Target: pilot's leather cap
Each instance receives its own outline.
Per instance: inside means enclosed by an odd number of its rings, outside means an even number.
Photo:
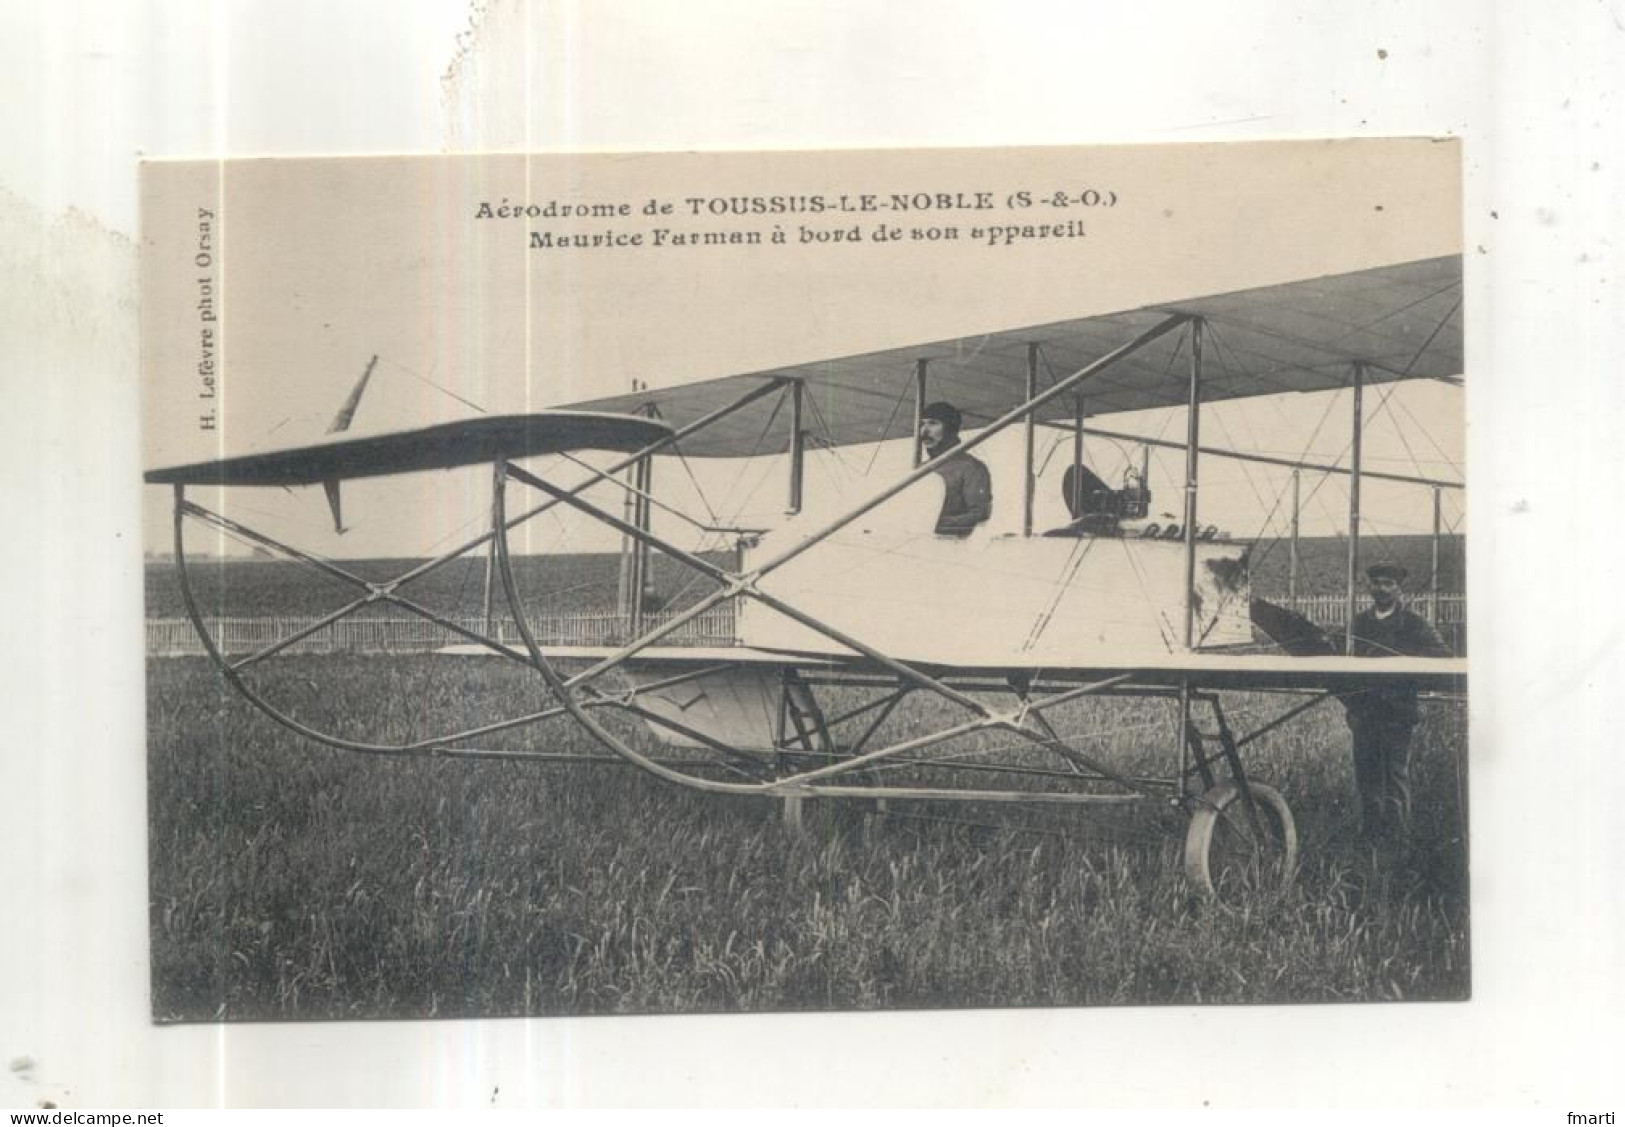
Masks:
[[[935,420],[941,422],[954,432],[958,432],[962,423],[962,417],[960,411],[950,403],[943,401],[936,401],[923,408],[921,415],[922,420]]]

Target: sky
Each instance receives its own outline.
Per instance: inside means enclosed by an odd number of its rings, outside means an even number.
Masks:
[[[164,466],[317,441],[373,354],[380,359],[351,433],[364,434],[576,403],[628,390],[634,379],[663,386],[957,337],[1456,252],[1458,248],[1457,148],[1417,141],[1334,145],[1203,146],[525,158],[161,163],[145,167],[144,462]],[[642,201],[808,196],[874,188],[986,188],[991,198],[1088,177],[1112,188],[1123,207],[1088,219],[1088,241],[1039,240],[995,249],[970,239],[922,245],[809,243],[807,218],[645,219]],[[333,533],[318,489],[233,492],[232,511],[270,522],[265,531],[335,556],[414,555],[468,529],[486,506],[481,472],[448,479],[347,483],[345,534]],[[1211,446],[1346,465],[1352,419],[1336,394],[1269,395],[1205,408],[1203,440]],[[1367,401],[1366,467],[1460,480],[1462,391],[1420,383],[1376,390]],[[658,490],[670,504],[755,528],[783,520],[782,489],[764,484],[786,468],[697,461],[660,470]],[[1204,458],[1202,519],[1245,538],[1286,530],[1288,471]],[[800,232],[786,243],[732,251],[626,248],[604,253],[537,253],[526,230],[648,233],[664,223],[682,229]],[[862,500],[909,466],[906,443],[885,450],[847,449],[812,456],[808,504],[827,510]],[[1429,531],[1431,495],[1372,484],[1364,507],[1371,532]],[[631,216],[570,221],[492,219],[489,209],[517,201],[537,207],[578,200],[637,203]],[[1012,433],[988,447],[996,478],[995,526],[1019,521],[1019,442]],[[1332,480],[1304,488],[1303,534],[1329,534],[1346,527],[1345,486]],[[1184,436],[1183,410],[1097,417],[1102,426],[1164,438]],[[1062,524],[1058,481],[1065,455],[1040,445],[1039,527]],[[1176,454],[1159,450],[1150,461],[1159,506],[1176,511],[1184,471]],[[1138,452],[1095,439],[1088,455],[1098,471],[1117,482]],[[150,546],[168,548],[163,490],[147,490]],[[574,550],[612,550],[616,537],[575,520]],[[221,374],[199,385],[199,325],[208,359]],[[693,548],[689,533],[663,518],[656,526]],[[999,204],[993,219],[1021,217],[1014,205]],[[890,379],[903,399],[910,373]]]

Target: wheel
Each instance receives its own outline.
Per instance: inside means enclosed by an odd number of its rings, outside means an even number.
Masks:
[[[1293,879],[1297,858],[1297,839],[1293,818],[1284,797],[1274,788],[1258,783],[1247,784],[1253,800],[1251,815],[1240,788],[1234,781],[1217,785],[1196,801],[1196,808],[1187,833],[1184,856],[1187,879],[1201,891],[1223,902],[1234,904],[1279,892]]]

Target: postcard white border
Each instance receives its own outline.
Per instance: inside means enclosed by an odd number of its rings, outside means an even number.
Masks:
[[[3,565],[18,631],[0,654],[13,736],[4,753],[6,899],[0,949],[5,1104],[51,1098],[64,1106],[395,1105],[798,1104],[894,1103],[1137,1106],[1613,1106],[1622,983],[1614,735],[1604,700],[1623,682],[1609,563],[1619,462],[1620,279],[1608,276],[1620,230],[1619,4],[1228,4],[1217,22],[1197,3],[1133,5],[1093,22],[1062,4],[902,4],[868,19],[854,3],[791,7],[795,37],[764,35],[740,3],[684,4],[681,20],[637,4],[659,34],[633,44],[601,36],[589,5],[559,7],[576,74],[614,69],[636,103],[639,79],[682,84],[689,117],[629,124],[611,102],[581,107],[570,144],[588,148],[847,147],[1444,133],[1465,137],[1471,437],[1474,608],[1474,1001],[1463,1005],[1130,1010],[152,1028],[147,1020],[138,467],[134,384],[24,372],[2,426],[11,546]],[[130,89],[152,118],[98,140],[108,199],[133,188],[135,141],[179,156],[274,136],[287,151],[353,150],[353,124],[277,113],[278,89],[233,89],[201,118],[163,77],[219,50],[222,12],[111,13],[104,20],[14,16],[50,30],[44,53],[67,76],[6,109],[25,152],[71,169],[72,124],[89,119],[75,92],[96,88],[97,52],[143,63]],[[309,7],[281,17],[304,34],[346,35],[358,67],[387,27]],[[40,262],[4,280],[15,293],[72,264]],[[429,148],[418,135],[370,135],[373,150]],[[327,81],[289,62],[287,83]]]

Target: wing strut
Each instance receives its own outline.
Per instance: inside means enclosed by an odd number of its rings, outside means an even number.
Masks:
[[[1345,624],[1344,652],[1351,656],[1354,651],[1355,590],[1359,564],[1360,546],[1363,416],[1363,392],[1365,376],[1365,365],[1357,360],[1352,368],[1352,414],[1351,463],[1352,471],[1350,479],[1348,547],[1346,565]]]

